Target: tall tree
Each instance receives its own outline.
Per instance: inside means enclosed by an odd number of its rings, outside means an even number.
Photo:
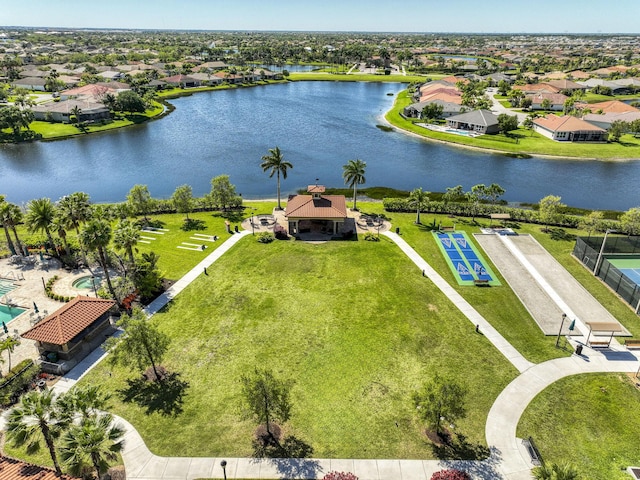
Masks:
[[[80,234],[80,241],[83,246],[90,251],[96,251],[98,254],[99,262],[103,269],[109,291],[113,298],[117,300],[116,294],[111,281],[108,269],[106,250],[112,238],[112,231],[109,222],[101,218],[95,218],[86,223]]]
[[[241,377],[242,389],[242,394],[246,403],[249,413],[255,417],[258,422],[265,424],[267,433],[272,440],[277,441],[270,429],[270,423],[273,421],[286,422],[290,417],[291,410],[290,391],[292,385],[290,381],[287,381],[276,378],[271,370],[255,368],[255,371]]]
[[[64,434],[61,439],[60,456],[63,462],[68,466],[71,473],[79,476],[86,473],[87,465],[92,465],[96,475],[96,479],[100,479],[107,470],[110,462],[117,460],[118,454],[124,446],[123,438],[125,431],[121,426],[115,424],[112,414],[100,414],[84,418],[78,423],[73,425]]]
[[[550,224],[557,222],[561,209],[566,206],[561,201],[561,197],[552,195],[549,195],[540,200],[539,205],[539,212],[538,212],[540,221],[544,224],[544,231],[548,231]]]
[[[9,203],[5,199],[5,195],[0,195],[0,222],[2,225],[5,234],[8,247],[12,255],[17,255],[16,249],[13,243],[13,241],[10,235],[9,222],[4,219],[5,214],[4,213],[5,209],[8,209]]]
[[[82,111],[82,109],[77,105],[74,106],[74,107],[70,109],[69,114],[70,112],[70,117],[73,117],[73,123],[78,127],[80,126]]]
[[[8,369],[10,372],[11,368],[11,354],[14,351],[15,347],[20,345],[19,337],[10,337],[10,336],[0,341],[0,354],[6,350],[8,357]],[[0,361],[4,361],[1,357]]]
[[[444,204],[458,202],[465,200],[465,193],[463,189],[462,185],[458,185],[454,187],[447,187],[445,192],[443,196],[443,201],[446,203]]]
[[[346,185],[353,189],[353,210],[357,210],[357,206],[356,202],[357,198],[357,189],[358,185],[363,185],[366,181],[365,176],[366,162],[359,159],[349,160],[347,164],[343,165],[343,175],[342,175]]]
[[[282,210],[280,198],[280,175],[283,179],[287,179],[287,170],[294,167],[292,164],[284,159],[284,157],[278,146],[269,150],[269,154],[262,156],[263,161],[260,165],[264,172],[270,171],[269,176],[271,179],[275,173],[277,177],[277,200],[278,202],[277,209]]]
[[[193,208],[193,196],[192,189],[190,185],[185,184],[177,187],[172,196],[172,201],[178,213],[185,213],[187,222],[189,219],[189,214]]]
[[[220,175],[211,179],[211,191],[209,195],[209,199],[214,206],[225,210],[229,207],[238,203],[238,196],[234,185],[230,181],[229,175]]]
[[[135,264],[135,260],[133,250],[140,238],[141,232],[141,228],[127,219],[120,219],[115,228],[113,240],[115,246],[120,249],[125,251],[131,264]]]
[[[55,250],[55,244],[51,232],[51,227],[56,215],[56,211],[55,206],[49,198],[44,197],[39,199],[35,199],[28,202],[27,207],[27,213],[25,217],[25,222],[30,232],[44,232],[46,235],[51,248]]]
[[[587,231],[589,238],[593,232],[599,228],[604,217],[603,211],[592,211],[587,215],[582,217],[580,223],[580,227]]]
[[[146,185],[137,184],[133,186],[127,195],[127,201],[131,207],[133,212],[143,215],[145,222],[149,222],[147,216],[151,211],[153,205],[153,201],[148,188]]]
[[[111,394],[96,384],[95,385],[77,386],[58,398],[58,403],[61,408],[71,415],[79,414],[81,418],[86,418],[97,415],[102,411],[108,409],[110,405]]]
[[[640,207],[635,207],[628,210],[620,216],[620,223],[622,228],[627,235],[640,235]]]
[[[500,186],[498,183],[493,183],[486,188],[486,197],[492,204],[496,204],[498,198],[505,194],[505,189]]]
[[[450,423],[466,416],[465,398],[467,393],[466,389],[456,381],[454,379],[444,378],[436,374],[430,382],[425,383],[419,391],[414,392],[413,397],[414,404],[421,419],[425,420],[428,424],[439,435],[443,432],[442,425],[443,419]]]
[[[78,237],[80,234],[79,225],[84,222],[90,219],[92,214],[90,198],[88,194],[84,192],[75,192],[59,199],[56,206],[60,215],[66,219],[66,223],[74,228]]]
[[[429,201],[429,196],[430,192],[425,191],[421,188],[417,188],[412,190],[409,197],[409,204],[416,209],[416,217],[415,224],[421,224],[420,217],[421,210],[425,208]]]
[[[0,218],[5,229],[10,229],[14,235],[15,241],[15,245],[17,248],[17,254],[23,255],[24,253],[22,244],[17,234],[16,226],[22,221],[23,215],[22,211],[18,205],[8,202],[0,203]],[[10,248],[13,245],[10,241],[8,234],[7,236]]]
[[[145,313],[141,309],[135,308],[131,315],[123,314],[117,325],[123,328],[123,334],[118,337],[110,337],[106,343],[106,347],[110,354],[110,361],[114,364],[131,367],[132,361],[139,369],[143,370],[150,364],[156,379],[161,382],[163,377],[158,370],[158,364],[162,359],[168,348],[169,342],[169,337],[160,331],[154,323],[148,320]]]
[[[54,393],[50,389],[42,392],[32,391],[27,393],[22,396],[17,406],[9,412],[6,430],[8,438],[17,446],[26,445],[27,453],[33,453],[39,451],[42,440],[46,445],[57,473],[61,475],[62,473],[57,456],[55,445],[55,441],[70,423],[71,418],[58,404]]]
[[[51,230],[55,232],[62,242],[64,250],[64,255],[71,255],[71,250],[67,240],[67,223],[65,218],[60,215],[60,212],[57,211],[51,224]]]

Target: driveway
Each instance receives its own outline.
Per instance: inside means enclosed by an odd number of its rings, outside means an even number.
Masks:
[[[487,88],[487,94],[492,101],[493,105],[491,111],[497,115],[504,113],[512,116],[515,115],[518,117],[518,122],[520,125],[524,121],[527,116],[526,113],[516,112],[511,109],[505,107],[494,97],[497,93],[497,88]]]

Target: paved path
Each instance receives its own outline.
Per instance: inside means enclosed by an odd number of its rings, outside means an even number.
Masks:
[[[397,233],[385,232],[416,265],[467,317],[474,325],[479,324],[485,335],[521,373],[498,396],[487,417],[485,432],[491,455],[484,461],[316,459],[280,459],[224,458],[228,464],[224,473],[220,464],[223,458],[208,458],[160,457],[151,453],[136,430],[124,418],[117,419],[125,428],[125,447],[122,453],[128,480],[190,480],[198,478],[251,478],[255,479],[290,478],[316,479],[333,470],[353,472],[362,480],[429,480],[434,472],[446,468],[457,468],[465,470],[478,480],[531,480],[531,461],[516,435],[516,429],[520,418],[527,406],[539,392],[559,379],[571,375],[596,372],[635,372],[640,364],[637,357],[615,343],[612,349],[597,352],[589,348],[583,350],[584,355],[557,359],[535,365],[525,359],[482,317],[423,259]],[[151,315],[159,310],[224,253],[249,232],[245,231],[233,236],[187,274],[160,298],[148,306],[147,313]],[[58,392],[66,391],[94,365],[104,354],[97,350],[87,360],[87,365],[80,364],[54,387]],[[0,417],[0,428],[4,428],[4,418]]]

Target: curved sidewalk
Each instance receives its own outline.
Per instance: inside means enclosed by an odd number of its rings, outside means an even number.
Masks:
[[[623,350],[598,351],[585,347],[581,356],[575,355],[570,357],[551,360],[534,366],[514,379],[500,394],[492,406],[488,415],[485,430],[486,440],[492,451],[494,462],[498,463],[505,479],[512,480],[532,480],[530,470],[533,466],[527,452],[515,434],[520,418],[531,401],[548,386],[565,377],[579,374],[592,373],[636,372],[639,365],[637,357],[629,351]]]

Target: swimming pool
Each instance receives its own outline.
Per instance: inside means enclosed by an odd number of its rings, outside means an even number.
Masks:
[[[471,134],[467,131],[463,130],[450,129],[446,129],[445,132],[464,136],[468,136]]]
[[[16,286],[12,281],[3,279],[0,279],[0,296],[2,296],[8,293],[16,288]]]
[[[11,307],[4,305],[0,305],[0,322],[7,324],[12,320],[17,317],[26,310],[21,308],[15,307]]]
[[[94,287],[99,288],[101,284],[102,280],[101,276],[97,275],[93,277],[89,275],[90,276],[84,276],[77,279],[72,283],[72,288],[83,289],[90,289]]]

